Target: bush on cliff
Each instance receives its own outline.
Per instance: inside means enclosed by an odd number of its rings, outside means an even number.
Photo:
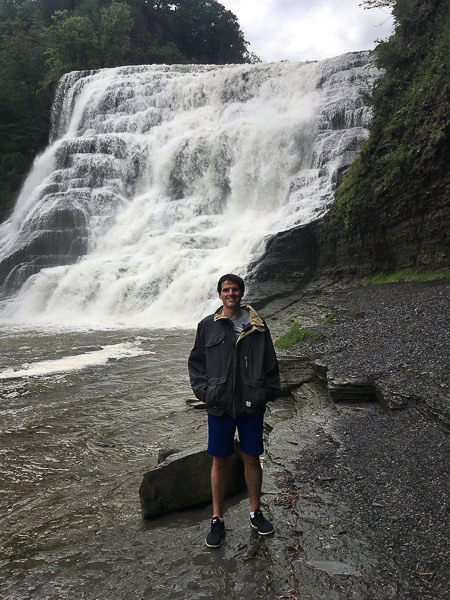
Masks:
[[[336,199],[331,215],[333,225],[339,228],[357,226],[363,221],[373,218],[373,209],[377,209],[383,198],[403,196],[413,202],[419,197],[424,204],[429,193],[430,182],[440,178],[448,179],[448,141],[450,130],[450,82],[449,69],[450,47],[450,17],[449,0],[370,0],[363,3],[368,6],[392,5],[395,22],[394,34],[386,41],[380,42],[376,49],[376,65],[385,70],[385,74],[365,97],[373,109],[373,118],[370,128],[370,135],[337,192]]]

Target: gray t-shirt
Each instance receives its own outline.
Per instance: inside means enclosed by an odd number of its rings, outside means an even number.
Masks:
[[[236,334],[237,339],[238,338],[245,326],[249,321],[250,315],[249,311],[245,309],[242,309],[241,314],[239,317],[234,318],[230,319],[234,327],[234,330]]]

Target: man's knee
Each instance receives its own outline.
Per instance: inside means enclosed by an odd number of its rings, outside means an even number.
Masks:
[[[219,472],[226,471],[228,468],[230,457],[213,457],[213,461],[212,470]]]
[[[260,469],[261,465],[259,456],[251,455],[241,452],[242,457],[244,462],[244,465],[247,467]]]

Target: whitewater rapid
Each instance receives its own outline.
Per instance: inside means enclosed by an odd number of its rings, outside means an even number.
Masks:
[[[354,53],[321,62],[218,66],[140,66],[71,73],[62,78],[55,98],[51,144],[35,163],[10,219],[0,227],[0,266],[6,272],[0,323],[36,326],[145,327],[190,326],[217,307],[216,282],[222,273],[236,272],[245,277],[248,264],[263,254],[268,236],[318,218],[329,209],[341,175],[354,158],[367,134],[370,111],[362,102],[360,92],[379,76],[368,53]]]

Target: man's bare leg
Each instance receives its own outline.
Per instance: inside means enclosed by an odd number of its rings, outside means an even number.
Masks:
[[[214,457],[211,473],[211,482],[213,505],[213,516],[223,518],[223,514],[224,504],[230,457]]]
[[[273,524],[265,518],[260,510],[260,502],[262,483],[262,470],[259,456],[254,456],[246,454],[242,452],[242,456],[244,461],[245,472],[245,476],[251,507],[250,521],[253,528],[257,530],[260,535],[267,535],[274,532]]]
[[[241,452],[244,463],[245,471],[245,477],[252,513],[260,507],[260,500],[262,484],[262,471],[259,456],[254,456]]]

